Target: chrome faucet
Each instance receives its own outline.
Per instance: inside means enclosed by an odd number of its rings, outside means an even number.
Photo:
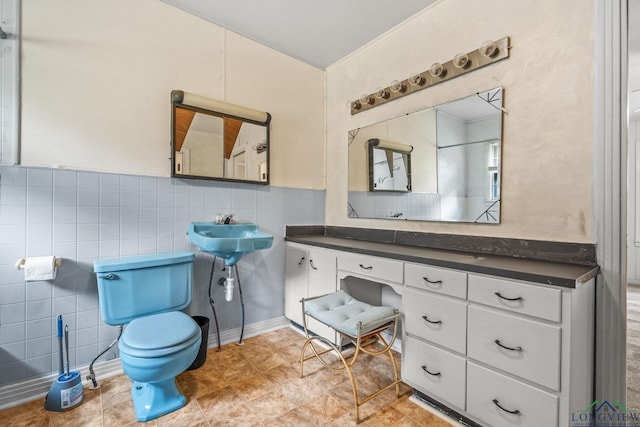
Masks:
[[[233,223],[233,214],[219,214],[217,215],[216,216],[216,223],[219,224],[229,224]]]

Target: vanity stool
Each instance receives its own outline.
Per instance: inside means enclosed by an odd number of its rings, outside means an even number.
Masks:
[[[343,291],[339,291],[325,295],[302,299],[303,323],[305,334],[307,338],[302,348],[300,359],[301,378],[304,377],[304,362],[315,357],[326,367],[335,370],[346,369],[351,382],[355,404],[355,421],[359,423],[359,407],[388,389],[395,386],[397,397],[400,397],[399,378],[397,365],[391,349],[397,335],[400,312],[393,307],[381,306],[373,306],[355,299]],[[352,367],[361,351],[367,354],[374,355],[388,354],[394,371],[394,381],[384,386],[360,400],[358,394]],[[339,342],[342,343],[342,337],[350,340],[354,345],[354,353],[350,356],[344,356],[342,345],[338,346],[324,337],[310,334],[307,327],[307,315],[335,330],[339,335]],[[343,365],[336,365],[322,358],[328,353],[336,353]],[[388,344],[381,335],[382,331],[393,327],[393,334]],[[383,348],[374,348],[373,344],[381,342]],[[306,356],[307,347],[311,349],[311,354]],[[316,347],[316,344],[323,344],[327,346]]]

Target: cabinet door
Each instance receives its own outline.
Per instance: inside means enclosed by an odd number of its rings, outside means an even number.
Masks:
[[[336,291],[336,256],[334,252],[313,247],[308,249],[308,295],[309,297],[327,294]]]
[[[314,247],[310,247],[307,252],[308,256],[307,266],[308,274],[308,297],[318,296],[334,292],[336,291],[336,256],[334,252],[329,250]],[[335,343],[335,331],[331,328],[321,323],[309,318],[309,329]]]
[[[302,309],[300,299],[307,297],[307,286],[308,264],[307,250],[297,246],[286,244],[286,251],[285,280],[285,316],[294,322],[302,325]]]

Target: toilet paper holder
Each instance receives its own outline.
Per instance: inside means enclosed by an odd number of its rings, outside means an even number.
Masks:
[[[17,260],[15,266],[16,269],[24,269],[25,264],[26,260],[25,258],[21,258]],[[62,258],[58,257],[56,257],[55,260],[55,267],[58,268],[61,266],[62,262]]]

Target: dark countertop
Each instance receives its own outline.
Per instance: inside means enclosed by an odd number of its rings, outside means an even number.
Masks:
[[[437,266],[502,277],[508,279],[515,279],[568,288],[575,288],[595,277],[598,272],[598,266],[563,263],[504,256],[478,254],[389,243],[374,242],[363,240],[317,235],[295,235],[286,237],[286,241],[337,250],[357,253]]]

